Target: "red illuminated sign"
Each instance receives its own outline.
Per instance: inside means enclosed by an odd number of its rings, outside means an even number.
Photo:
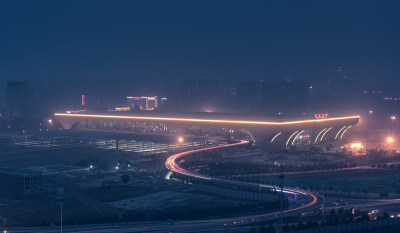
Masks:
[[[85,96],[83,93],[81,96],[81,105],[84,106],[85,104]]]
[[[315,114],[315,118],[318,119],[326,119],[328,117],[328,113],[323,113],[325,114]]]

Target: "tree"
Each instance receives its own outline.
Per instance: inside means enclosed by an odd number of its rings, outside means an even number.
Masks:
[[[382,217],[384,219],[388,219],[389,217],[388,213],[386,212],[385,211]]]
[[[123,184],[127,184],[130,180],[130,178],[128,174],[125,174],[121,176],[121,181]]]
[[[314,228],[313,227],[313,223],[310,221],[309,221],[305,224],[305,228],[308,229]]]
[[[361,216],[362,217],[357,220],[361,222],[367,221],[371,220],[370,219],[368,215],[366,214],[364,214]]]
[[[336,215],[336,212],[333,208],[330,212],[331,217],[332,216]]]
[[[267,231],[264,225],[261,225],[258,231],[258,233],[267,233]]]
[[[269,225],[266,230],[267,233],[275,233],[276,232],[274,226],[270,225]]]
[[[249,233],[257,233],[256,229],[253,227],[249,230]]]
[[[338,215],[341,216],[343,216],[344,212],[344,210],[342,206],[338,211]]]

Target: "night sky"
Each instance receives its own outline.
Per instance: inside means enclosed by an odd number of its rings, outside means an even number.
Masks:
[[[95,1],[0,1],[0,86],[3,91],[6,80],[39,79],[49,79],[56,80],[60,77],[85,77],[89,76],[110,77],[119,76],[131,78],[190,78],[215,77],[222,80],[269,79],[317,79],[324,76],[331,69],[340,64],[349,76],[367,80],[397,80],[400,76],[400,5],[398,1],[237,1]]]

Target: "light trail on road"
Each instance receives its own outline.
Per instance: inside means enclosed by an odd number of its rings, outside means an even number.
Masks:
[[[255,223],[272,220],[276,219],[282,212],[278,211],[277,212],[255,215],[233,217],[221,219],[203,220],[188,220],[178,221],[174,224],[163,222],[136,222],[113,224],[76,225],[63,227],[63,232],[86,233],[126,232],[157,232],[161,233],[172,232],[211,232],[224,230],[228,230],[232,227],[239,226],[244,226]],[[181,158],[195,153],[231,147],[243,145],[249,142],[243,140],[235,143],[204,148],[178,153],[171,156],[166,160],[165,165],[170,171],[197,179],[221,182],[236,185],[245,185],[249,186],[270,188],[273,190],[278,188],[267,185],[228,180],[210,177],[203,175],[194,173],[179,166],[177,160]],[[303,190],[284,188],[282,191],[289,194],[302,195],[312,199],[306,204],[296,208],[284,210],[283,212],[286,216],[303,213],[315,207],[319,204],[319,198],[316,194]],[[10,228],[8,232],[12,233],[29,232],[34,232],[49,233],[57,230],[53,227],[31,227],[27,228],[23,227],[21,228]]]
[[[235,143],[199,149],[183,152],[170,156],[167,160],[165,164],[168,169],[173,172],[195,178],[204,180],[215,181],[237,185],[245,185],[257,187],[267,187],[276,190],[276,187],[272,186],[245,182],[228,180],[210,177],[195,173],[180,167],[177,162],[177,160],[185,156],[196,153],[200,152],[231,147],[247,144],[249,142],[242,140]],[[237,223],[241,224],[245,224],[254,223],[260,221],[265,221],[266,219],[280,214],[282,212],[274,212],[265,214],[248,216],[232,218],[228,219],[222,219],[206,225],[202,227],[206,227],[215,226],[219,224],[226,226],[236,225]],[[308,209],[318,204],[319,200],[316,194],[303,190],[284,188],[283,192],[287,193],[294,194],[304,195],[311,198],[312,201],[305,205],[300,207],[283,211],[284,214],[295,213]]]

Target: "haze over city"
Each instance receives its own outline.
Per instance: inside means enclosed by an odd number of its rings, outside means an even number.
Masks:
[[[400,57],[399,2],[393,1],[100,1],[2,1],[0,7],[0,231],[5,232],[296,232],[398,232],[400,228],[400,143]]]

